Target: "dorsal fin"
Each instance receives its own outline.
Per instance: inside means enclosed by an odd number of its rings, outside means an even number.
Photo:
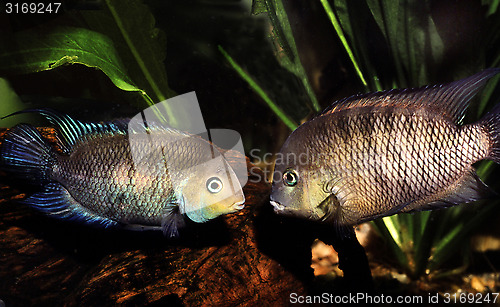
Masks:
[[[62,141],[62,150],[66,153],[71,152],[72,147],[80,141],[85,140],[99,133],[101,134],[106,133],[127,133],[127,121],[123,120],[113,121],[115,122],[91,123],[84,123],[69,116],[50,109],[27,109],[29,110],[18,111],[3,118],[19,114],[28,113],[36,113],[41,115],[48,119],[55,127],[59,133],[59,137]]]
[[[125,128],[129,134],[134,133],[150,133],[171,134],[175,134],[184,137],[189,137],[193,135],[183,131],[174,128],[170,126],[166,123],[164,123],[158,120],[156,121],[153,119],[137,118],[139,117],[135,116],[128,121],[127,122]],[[199,136],[203,137],[202,135]]]
[[[402,89],[395,89],[384,91],[352,96],[334,103],[319,115],[322,116],[344,110],[360,107],[385,107],[392,106],[422,108],[428,108],[447,115],[455,122],[459,123],[462,119],[472,97],[478,93],[488,80],[500,72],[499,68],[490,68],[469,77],[456,81],[450,83],[418,88]]]

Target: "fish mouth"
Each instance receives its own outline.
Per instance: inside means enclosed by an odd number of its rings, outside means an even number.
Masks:
[[[281,204],[275,201],[272,201],[271,199],[270,204],[274,207],[274,211],[277,213],[283,212],[285,208],[286,207]]]
[[[232,207],[236,210],[240,210],[244,208],[245,206],[245,200],[242,200],[242,201],[234,203]]]

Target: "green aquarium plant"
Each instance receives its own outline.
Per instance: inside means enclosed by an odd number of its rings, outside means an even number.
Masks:
[[[321,29],[336,35],[337,47],[345,51],[345,65],[358,79],[361,91],[367,92],[395,88],[415,87],[462,78],[488,67],[497,67],[500,63],[500,21],[497,1],[482,1],[483,22],[479,37],[475,38],[478,45],[460,50],[462,58],[453,63],[447,62],[451,48],[441,34],[432,12],[433,1],[401,0],[377,1],[321,0],[322,15],[317,18],[329,18],[330,28]],[[484,201],[472,206],[458,206],[444,210],[395,215],[374,221],[373,225],[391,251],[391,262],[413,279],[432,278],[463,271],[467,267],[468,253],[463,251],[470,245],[463,243],[468,237],[498,205],[498,201]],[[279,62],[302,81],[302,85],[310,98],[305,102],[314,113],[320,110],[296,48],[295,39],[283,0],[253,0],[253,14],[267,13],[272,29],[271,37],[276,47],[275,54]],[[296,127],[287,114],[293,111],[285,106],[276,109],[276,103],[270,100],[267,93],[260,88],[259,81],[246,72],[221,46],[221,51],[234,69],[262,98],[276,115],[291,129]],[[470,120],[476,120],[495,104],[494,93],[498,94],[498,77],[495,77],[482,92]],[[496,166],[491,161],[479,164],[478,174],[488,182],[488,176]],[[450,258],[462,255],[459,262],[455,261],[453,266],[448,265]]]
[[[0,48],[0,75],[26,74],[52,70],[65,66],[77,64],[102,71],[117,88],[126,91],[138,93],[138,98],[129,98],[136,106],[145,107],[175,96],[175,92],[168,87],[165,67],[161,64],[165,58],[166,41],[163,32],[154,27],[155,21],[150,9],[140,0],[107,0],[102,2],[102,9],[98,10],[65,11],[65,19],[59,23],[46,23],[19,31],[2,33]],[[17,111],[13,105],[13,111]]]

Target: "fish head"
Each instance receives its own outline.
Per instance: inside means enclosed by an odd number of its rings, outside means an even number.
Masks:
[[[182,210],[192,221],[201,223],[225,214],[233,213],[244,208],[245,198],[237,176],[234,171],[221,154],[212,159],[183,172],[187,175],[182,186],[181,205]]]
[[[328,214],[328,209],[321,205],[329,195],[323,188],[323,172],[318,157],[313,157],[314,153],[308,149],[307,143],[303,143],[293,140],[294,132],[287,140],[276,157],[275,167],[273,175],[272,191],[270,197],[271,204],[274,208],[275,213],[314,220],[323,220]]]

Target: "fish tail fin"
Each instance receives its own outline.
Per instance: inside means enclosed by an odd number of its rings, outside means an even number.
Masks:
[[[26,180],[33,184],[42,186],[51,181],[50,176],[52,171],[52,167],[56,162],[56,155],[52,148],[36,129],[32,126],[27,124],[19,124],[9,131],[2,142],[0,149],[0,168],[5,171],[20,179]]]
[[[481,124],[485,127],[488,134],[490,138],[491,143],[491,147],[487,158],[492,160],[496,163],[500,163],[500,104],[498,104],[481,120]]]

